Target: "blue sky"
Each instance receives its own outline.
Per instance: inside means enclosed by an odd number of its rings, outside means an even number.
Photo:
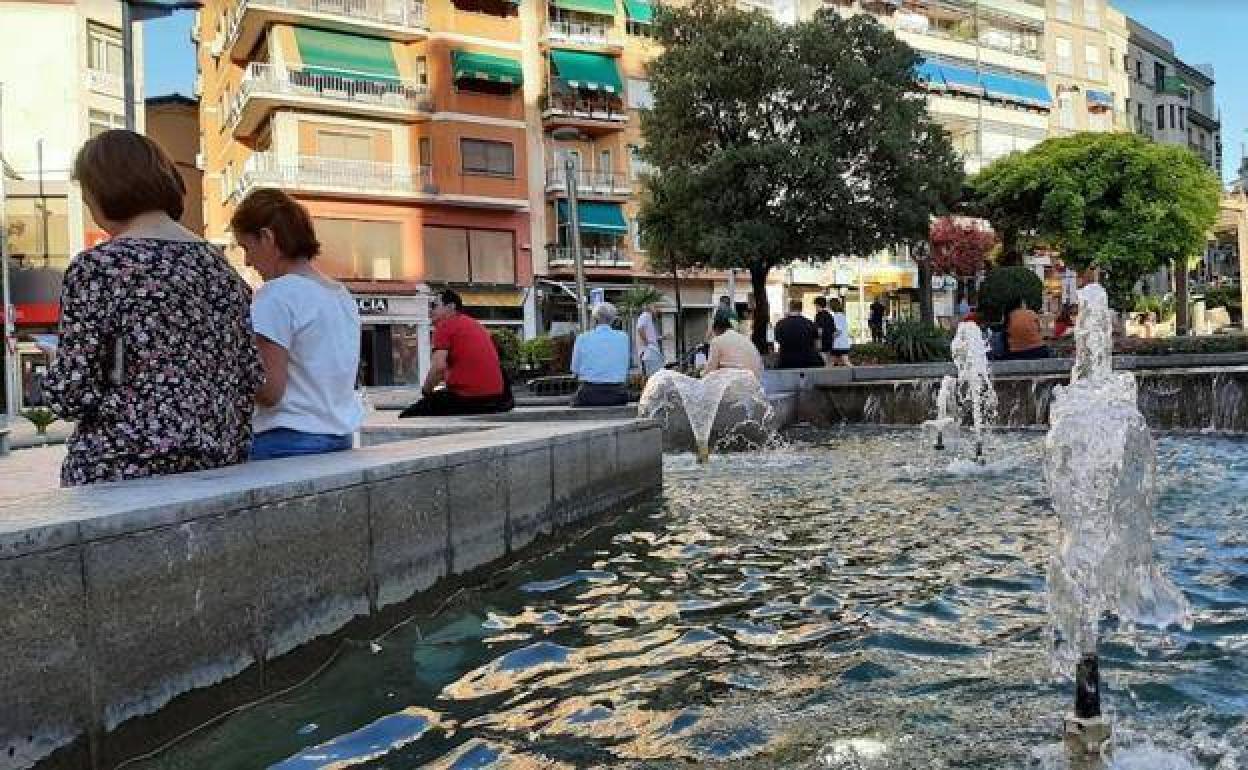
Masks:
[[[1224,179],[1231,180],[1239,167],[1242,143],[1248,140],[1248,68],[1244,62],[1244,47],[1248,42],[1248,0],[1111,0],[1116,7],[1172,40],[1180,57],[1191,64],[1211,63],[1214,67],[1217,81],[1216,95],[1223,119]],[[195,71],[194,55],[189,33],[194,14],[181,11],[170,18],[145,23],[147,52],[145,72],[148,96],[176,92],[191,95]]]

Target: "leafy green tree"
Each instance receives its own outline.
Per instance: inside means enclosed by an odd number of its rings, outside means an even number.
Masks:
[[[1197,156],[1185,148],[1154,143],[1133,134],[1084,134],[1047,140],[1028,151],[998,160],[970,181],[970,208],[991,221],[1010,251],[1028,239],[1040,239],[1060,250],[1066,260],[1081,268],[1096,266],[1109,271],[1107,285],[1114,308],[1129,309],[1135,284],[1143,276],[1166,265],[1174,265],[1184,278],[1189,260],[1202,251],[1205,240],[1216,219],[1220,195],[1220,183]]]
[[[643,114],[644,156],[656,170],[647,180],[640,218],[652,270],[698,267],[749,269],[754,295],[753,338],[763,347],[769,315],[765,288],[770,269],[796,260],[823,261],[839,255],[866,255],[903,242],[926,242],[931,216],[942,212],[960,191],[963,173],[945,132],[929,118],[915,75],[916,53],[866,15],[845,20],[826,10],[797,25],[781,25],[763,13],[742,11],[718,0],[695,0],[688,7],[659,9],[655,32],[664,52],[649,65],[655,107]]]

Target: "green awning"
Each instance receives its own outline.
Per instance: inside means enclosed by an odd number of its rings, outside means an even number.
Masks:
[[[452,66],[454,80],[471,79],[516,85],[521,85],[523,81],[522,69],[519,61],[510,58],[483,53],[455,50],[452,54]]]
[[[623,92],[622,84],[614,58],[602,54],[563,50],[552,50],[550,54],[552,63],[559,79],[571,87],[605,91],[618,94]]]
[[[643,24],[652,24],[654,20],[654,11],[653,6],[649,0],[623,0],[627,16],[630,21]]]
[[[618,236],[627,235],[629,229],[620,203],[589,201],[578,201],[579,228],[582,233],[588,233]],[[558,220],[561,226],[568,222],[568,202],[564,200],[557,200]]]
[[[614,16],[616,12],[616,0],[553,0],[553,5],[563,10],[609,16]]]
[[[294,31],[304,71],[313,74],[341,76],[359,75],[366,79],[392,81],[400,79],[390,41],[324,30],[296,27]]]

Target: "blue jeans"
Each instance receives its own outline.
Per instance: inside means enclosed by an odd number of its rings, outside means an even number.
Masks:
[[[250,455],[252,461],[344,451],[352,448],[352,435],[312,434],[285,428],[277,428],[254,435]]]

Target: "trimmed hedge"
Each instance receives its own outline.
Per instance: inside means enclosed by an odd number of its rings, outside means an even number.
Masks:
[[[998,268],[990,272],[979,289],[979,299],[976,312],[982,323],[1001,323],[1006,309],[1016,305],[1021,301],[1033,310],[1039,310],[1043,305],[1044,283],[1030,268],[1013,266]]]

